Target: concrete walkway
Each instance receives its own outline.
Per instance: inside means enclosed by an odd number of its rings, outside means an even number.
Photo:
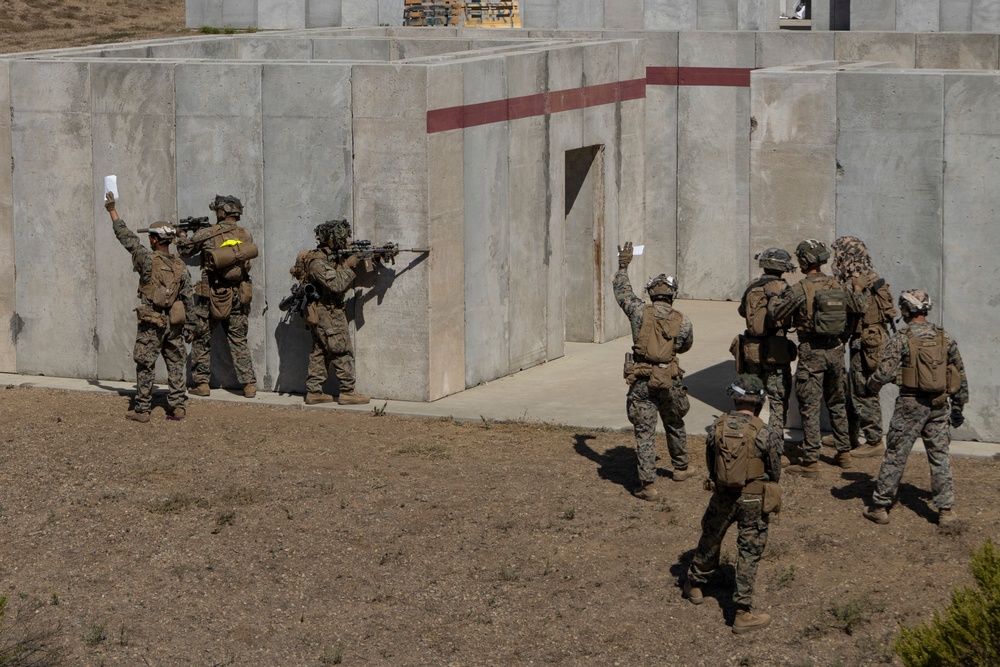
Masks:
[[[363,406],[304,406],[302,396],[262,392],[254,399],[246,399],[239,393],[216,389],[209,398],[190,397],[192,401],[211,400],[251,402],[308,409],[369,412],[384,405],[387,413],[412,416],[449,417],[459,420],[500,420],[542,422],[585,428],[631,430],[625,410],[626,385],[621,374],[625,354],[631,347],[630,339],[622,338],[605,344],[567,343],[564,357],[430,403],[373,399],[371,404]],[[728,350],[733,337],[744,328],[732,302],[679,301],[676,307],[692,319],[696,339],[691,350],[680,358],[692,407],[685,419],[689,434],[698,434],[731,404],[724,392],[734,373],[734,364]],[[134,383],[0,374],[0,384],[115,393],[134,391]],[[990,457],[1000,453],[1000,444],[954,441],[950,449],[955,456]],[[802,438],[799,431],[789,429],[791,439]],[[797,424],[798,416],[794,407],[789,422]],[[919,441],[914,449],[923,451]]]

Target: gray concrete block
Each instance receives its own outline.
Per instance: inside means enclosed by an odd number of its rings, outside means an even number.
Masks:
[[[403,26],[404,4],[403,0],[379,0],[378,11],[378,25],[395,26]]]
[[[244,28],[258,25],[257,6],[257,0],[223,0],[222,13],[222,25],[226,27]]]
[[[554,29],[559,27],[558,19],[559,11],[559,0],[526,0],[519,4],[522,26],[531,29]]]
[[[902,32],[913,32],[936,31],[941,29],[940,20],[942,12],[947,12],[948,8],[941,6],[948,4],[940,0],[907,0],[896,3],[896,11],[895,30]]]
[[[208,205],[216,194],[232,194],[241,199],[244,209],[241,224],[257,238],[263,238],[263,159],[261,107],[261,65],[246,63],[180,63],[175,67],[177,155],[177,211],[180,216],[209,215]],[[251,275],[255,283],[254,299],[251,308],[248,341],[255,370],[263,387],[268,386],[264,322],[260,316],[266,305],[262,287],[267,284],[265,264],[258,260],[253,263]],[[238,387],[222,332],[220,328],[212,340],[212,381],[228,387]],[[200,276],[195,268],[193,272],[196,279]]]
[[[306,6],[306,28],[320,28],[336,26],[341,26],[342,18],[341,10],[342,0],[308,0]]]
[[[920,69],[961,69],[965,70],[978,69],[995,70],[1000,68],[1000,37],[996,34],[982,34],[928,33],[915,35],[916,52],[915,61],[916,67]]]
[[[377,26],[379,22],[378,9],[379,11],[379,0],[351,0],[342,4],[341,10],[342,26]]]
[[[564,30],[574,30],[601,29],[605,27],[605,0],[574,0],[570,2],[561,0],[558,4],[557,27]]]
[[[770,70],[754,72],[751,78],[751,111],[750,214],[749,251],[747,280],[758,273],[758,265],[752,256],[770,247],[781,247],[793,253],[798,242],[806,238],[830,240],[836,236],[837,128],[837,98],[836,75],[832,72],[794,72]]]
[[[718,31],[736,30],[738,26],[738,3],[731,0],[699,0],[697,7],[697,30]]]
[[[299,250],[315,246],[313,228],[326,220],[346,218],[353,223],[351,96],[351,66],[277,64],[264,66],[262,84],[264,180],[263,184],[265,229],[261,244],[264,264],[268,267],[268,281],[263,287],[267,304],[277,304],[286,294],[294,279],[287,273]],[[282,324],[283,313],[272,307],[266,313],[268,374],[275,390],[304,392],[311,337],[298,318]]]
[[[355,60],[386,61],[390,60],[390,40],[377,38],[344,38],[324,37],[313,39],[313,59],[318,60],[338,60],[351,61]]]
[[[604,0],[603,20],[603,27],[610,29],[637,29],[644,26],[644,0]]]
[[[1000,3],[995,0],[973,0],[971,10],[971,17],[969,30],[977,32],[1000,32]]]
[[[391,59],[398,60],[423,58],[466,51],[470,48],[471,44],[465,40],[447,39],[398,39],[392,41],[390,49]]]
[[[738,3],[737,30],[766,31],[776,31],[780,29],[779,18],[781,12],[779,0],[747,0]]]
[[[949,0],[947,7],[947,11],[940,11],[940,30],[943,32],[967,32],[971,30],[972,10],[972,6],[978,0]]]
[[[864,239],[873,257],[887,258],[879,267],[880,272],[898,290],[917,285],[940,294],[942,275],[941,257],[942,243],[943,76],[939,74],[859,71],[838,73],[838,111],[839,127],[837,155],[840,172],[837,190],[837,235],[855,235]]]
[[[969,424],[983,441],[1000,442],[1000,422],[995,409],[1000,399],[1000,367],[995,352],[1000,343],[996,325],[998,304],[997,296],[998,272],[993,252],[999,242],[995,211],[1000,210],[1000,170],[982,166],[996,163],[1000,150],[1000,123],[995,112],[995,101],[1000,93],[1000,77],[995,75],[956,74],[945,75],[944,105],[945,159],[947,166],[944,177],[944,290],[935,301],[943,324],[959,343],[970,385],[970,403],[965,412]]]
[[[697,8],[698,0],[645,0],[644,7],[644,29],[649,30],[697,30],[698,13]]]
[[[258,37],[251,39],[241,39],[235,40],[237,54],[235,59],[244,60],[261,60],[265,61],[284,60],[298,60],[307,61],[313,59],[313,41],[309,39],[279,38],[262,38]]]
[[[236,50],[236,41],[232,39],[200,39],[187,42],[181,42],[158,44],[148,46],[143,57],[153,59],[170,59],[174,58],[197,59],[214,59],[221,60],[235,58]]]
[[[839,61],[851,61],[890,62],[901,68],[913,69],[915,65],[915,36],[911,33],[873,32],[836,32],[835,37],[835,59]]]
[[[356,65],[354,69],[353,98],[353,110],[355,118],[377,118],[389,120],[408,120],[420,122],[426,120],[426,71],[423,67],[408,65],[385,66],[381,65]]]
[[[302,29],[306,27],[307,4],[309,0],[256,0],[256,22],[251,25],[272,30],[287,30]]]
[[[15,289],[17,372],[28,374],[49,374],[67,377],[95,377],[98,340],[96,332],[96,283],[93,268],[94,233],[92,204],[96,194],[91,189],[93,168],[90,105],[90,76],[87,62],[15,61],[10,65],[10,90],[12,113],[11,152],[16,168],[13,175],[14,256],[26,259],[18,263]],[[67,252],[64,247],[66,238],[73,238],[79,251]],[[58,262],[27,261],[27,259],[58,256]],[[53,182],[61,183],[59,188],[51,188]]]
[[[176,221],[176,209],[173,64],[153,62],[137,63],[94,62],[90,65],[93,108],[93,193],[102,193],[104,175],[117,174],[119,190],[119,212],[132,230],[150,226],[158,220]],[[99,343],[97,350],[97,378],[110,380],[135,380],[135,363],[132,357],[135,339],[138,276],[134,273],[131,259],[114,235],[109,218],[99,198],[93,195],[91,217],[95,222],[95,257],[107,259],[96,262],[97,308],[96,333]],[[166,380],[165,366],[159,359],[156,374],[159,381]],[[148,238],[143,233],[143,243],[148,245]]]
[[[678,66],[683,67],[716,67],[755,68],[756,52],[755,34],[749,32],[717,31],[683,32],[679,34],[678,49]]]
[[[829,32],[785,31],[758,32],[756,36],[756,67],[763,68],[792,65],[809,61],[830,61],[834,59],[834,34]]]
[[[14,223],[13,216],[13,170],[0,169],[0,372],[16,373],[16,350],[12,327],[13,323],[12,318],[16,312],[15,293]],[[11,127],[11,118],[9,114],[0,114],[0,164],[12,164]],[[9,63],[0,61],[0,109],[11,109],[11,101],[9,81]]]
[[[222,23],[222,14],[223,0],[188,0],[186,3],[186,27],[191,28],[199,28],[204,26],[215,27],[221,27]]]
[[[897,29],[896,22],[896,16],[897,0],[870,0],[862,3],[851,3],[851,31],[893,31]]]

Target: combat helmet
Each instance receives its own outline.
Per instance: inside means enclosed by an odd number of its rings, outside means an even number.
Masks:
[[[337,246],[345,246],[351,234],[351,227],[349,223],[345,218],[340,220],[329,220],[317,226],[314,231],[318,242],[322,245],[326,244],[333,237]]]
[[[758,376],[748,374],[741,374],[736,376],[730,385],[726,388],[726,394],[736,402],[744,402],[763,403],[765,396],[765,389],[763,383]]]
[[[770,270],[779,271],[783,273],[792,271],[796,268],[789,253],[785,250],[780,248],[769,248],[754,256],[758,261],[760,267],[766,270]]]
[[[796,255],[801,265],[809,266],[826,263],[830,257],[830,251],[824,243],[815,239],[808,239],[799,243],[796,249]]]
[[[901,310],[904,314],[917,315],[926,315],[932,309],[932,299],[925,291],[918,289],[912,289],[901,292],[898,301]]]
[[[659,274],[648,281],[645,288],[651,299],[656,300],[665,300],[672,301],[678,290],[678,285],[676,280],[673,276],[669,276],[665,274]]]
[[[209,206],[210,210],[215,211],[221,210],[227,215],[234,215],[238,217],[242,215],[243,208],[241,202],[237,197],[230,195],[217,195]]]
[[[176,238],[177,234],[176,228],[172,225],[164,221],[156,222],[147,230],[148,234],[156,236],[163,240],[170,241]]]

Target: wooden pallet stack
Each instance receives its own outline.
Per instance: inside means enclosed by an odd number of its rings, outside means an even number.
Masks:
[[[456,0],[404,0],[404,26],[458,26],[500,28],[520,28],[521,24],[517,0],[511,0],[504,2],[460,2]]]

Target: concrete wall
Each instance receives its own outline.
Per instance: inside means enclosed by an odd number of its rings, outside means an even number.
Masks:
[[[996,170],[987,167],[1000,153],[1000,125],[992,108],[1000,88],[1000,74],[903,70],[874,67],[843,67],[833,63],[827,67],[778,69],[753,73],[752,109],[757,125],[752,140],[751,245],[760,248],[773,244],[789,247],[808,235],[827,240],[847,234],[865,239],[877,269],[897,292],[911,288],[926,289],[936,301],[931,319],[943,324],[960,344],[972,389],[968,423],[959,436],[996,441],[1000,436],[995,407],[998,396],[995,328],[997,268],[992,256],[997,234],[992,221],[999,204]],[[891,401],[882,401],[885,413],[891,412]]]
[[[961,32],[1000,32],[1000,0],[868,0],[864,2],[852,2],[850,8],[850,27],[852,31],[888,31],[911,32],[938,31]],[[823,3],[814,3],[812,30],[830,30],[829,18],[830,14]]]
[[[190,28],[210,27],[223,28],[245,28],[250,27],[273,30],[280,30],[342,26],[362,26],[403,25],[403,0],[186,0],[186,26]]]

